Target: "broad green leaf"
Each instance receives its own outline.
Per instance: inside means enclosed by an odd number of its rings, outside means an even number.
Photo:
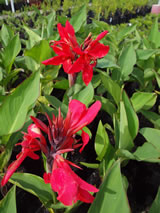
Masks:
[[[48,23],[47,26],[47,36],[49,37],[53,35],[53,31],[54,21],[56,17],[56,15],[55,11],[51,11],[53,12],[49,14],[46,18]]]
[[[160,152],[160,130],[152,128],[146,128],[148,127],[140,129],[140,133],[144,136],[146,140],[155,146]]]
[[[0,201],[0,212],[3,213],[17,213],[16,204],[16,196],[15,191],[16,193],[16,188],[14,185],[9,191],[5,197]]]
[[[8,25],[4,24],[3,23],[1,30],[1,34],[0,32],[2,43],[3,41],[4,46],[7,46],[9,42],[13,37],[14,36],[14,32],[12,30]]]
[[[133,107],[135,110],[137,112],[142,109],[146,109],[146,110],[150,108],[155,104],[157,97],[156,93],[140,92],[135,92],[131,98],[131,100]]]
[[[119,148],[121,149],[125,149],[130,150],[133,146],[133,140],[130,133],[129,128],[128,120],[126,111],[124,103],[121,100],[120,105],[120,118],[119,129],[120,133],[119,140]]]
[[[96,67],[101,68],[119,68],[119,67],[116,63],[116,59],[113,55],[109,54],[108,54],[103,58],[98,60],[98,62],[96,66]]]
[[[123,49],[121,54],[118,60],[118,65],[120,66],[121,78],[124,79],[130,74],[132,73],[134,65],[136,64],[136,54],[132,43],[126,47],[123,48],[125,49]]]
[[[151,122],[156,126],[159,128],[160,128],[160,115],[159,115],[156,113],[151,111],[141,110],[141,113]]]
[[[135,158],[139,161],[143,161],[155,163],[158,162],[160,162],[160,148],[159,150],[151,143],[145,142],[142,146],[138,147],[136,151],[133,154]]]
[[[36,72],[33,74],[15,89],[12,94],[6,97],[3,103],[0,107],[0,118],[1,116],[0,123],[0,127],[1,125],[0,132],[0,136],[10,134],[16,131],[21,128],[24,123],[29,109],[35,102],[39,95],[40,72]]]
[[[124,38],[131,33],[136,30],[136,25],[131,25],[133,26],[128,26],[119,31],[117,35],[117,40],[120,41]]]
[[[97,156],[97,160],[101,161],[103,158],[106,152],[107,148],[110,144],[109,140],[108,135],[101,121],[100,120],[96,134],[95,143],[95,150],[98,157]]]
[[[159,187],[155,200],[154,200],[150,209],[148,213],[158,213],[160,209],[160,187]]]
[[[148,39],[154,43],[155,47],[156,48],[160,47],[160,38],[159,40],[160,36],[160,33],[158,27],[158,18],[156,18],[154,24],[152,26]]]
[[[12,65],[16,57],[20,51],[21,49],[21,43],[19,37],[19,35],[15,35],[9,42],[5,49],[4,48],[3,57],[3,62],[5,67],[8,73],[9,72],[10,72]]]
[[[108,99],[101,96],[94,96],[94,97],[96,100],[100,100],[102,104],[102,109],[107,112],[110,116],[114,116],[113,115],[117,110],[114,104]]]
[[[145,60],[149,59],[152,55],[156,53],[158,50],[151,49],[147,49],[141,50],[143,49],[139,49],[136,51],[137,57],[137,59],[140,60]]]
[[[100,76],[101,74],[101,79],[103,83],[104,86],[111,95],[113,98],[116,104],[119,105],[121,94],[121,89],[118,84],[111,79],[106,73],[101,73]]]
[[[53,193],[50,184],[45,184],[44,180],[40,177],[32,174],[26,173],[14,173],[9,181],[19,187],[36,196],[37,196],[44,205],[47,205],[47,203],[52,202],[53,198]]]
[[[43,40],[33,46],[31,49],[25,51],[24,55],[27,56],[31,57],[32,58],[38,63],[40,63],[45,60],[50,58],[51,56],[51,49],[49,45],[49,42],[45,40]]]
[[[131,212],[126,195],[126,193],[124,187],[121,173],[120,168],[120,163],[118,160],[111,168],[107,173],[106,177],[105,177],[103,182],[100,187],[100,191],[96,194],[96,199],[95,197],[94,201],[89,209],[88,213],[131,213]]]
[[[31,48],[37,43],[41,40],[43,39],[36,33],[32,30],[26,26],[23,27],[27,33],[29,37],[29,45],[30,43],[29,48]]]
[[[74,27],[75,32],[77,32],[85,22],[87,17],[86,5],[83,5],[75,15],[74,14],[70,20],[71,25]]]
[[[68,109],[67,105],[66,105],[59,100],[55,97],[53,96],[45,95],[46,98],[53,107],[58,110],[60,108],[63,115],[66,115],[68,110]]]
[[[130,134],[133,140],[135,138],[138,133],[139,123],[139,121],[137,115],[134,110],[130,101],[125,91],[124,92],[123,90],[122,97],[124,104],[127,117],[128,123],[128,127]]]
[[[79,92],[74,95],[73,95],[72,99],[75,99],[80,101],[86,105],[87,106],[92,102],[94,94],[94,90],[92,85],[90,82],[89,85],[83,89]]]

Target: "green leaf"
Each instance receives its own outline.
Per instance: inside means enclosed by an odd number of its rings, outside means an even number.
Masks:
[[[101,161],[103,158],[106,152],[108,146],[110,145],[108,135],[101,121],[100,120],[96,134],[95,143],[95,150],[98,157],[97,156],[97,160]]]
[[[41,40],[43,39],[39,36],[39,35],[29,28],[25,26],[23,27],[27,33],[29,37],[29,48],[31,48],[37,43]]]
[[[138,133],[139,125],[139,121],[137,115],[134,110],[130,101],[125,91],[124,92],[123,90],[122,97],[124,104],[126,112],[128,123],[128,127],[130,134],[133,140],[135,138]]]
[[[80,162],[80,164],[87,167],[88,168],[98,169],[99,168],[99,164],[89,163],[84,162]]]
[[[126,47],[124,45],[124,47],[120,56],[118,60],[118,65],[120,66],[121,78],[124,79],[130,74],[132,73],[134,65],[136,64],[136,54],[132,43]]]
[[[125,38],[125,37],[131,33],[136,30],[136,25],[131,25],[133,26],[128,26],[119,31],[116,38],[117,38],[118,41],[120,41]]]
[[[45,60],[50,58],[51,56],[51,49],[49,45],[49,42],[45,40],[43,40],[33,46],[31,49],[25,51],[24,55],[27,56],[31,57],[32,58],[38,63],[40,63]]]
[[[143,49],[139,49],[136,51],[137,57],[137,59],[140,60],[145,60],[149,59],[152,55],[158,52],[158,50],[151,49],[147,49],[141,50]]]
[[[9,72],[10,72],[12,65],[16,57],[20,51],[21,49],[21,43],[19,37],[19,35],[14,36],[11,40],[10,40],[8,44],[4,50],[3,55],[3,62],[5,67],[8,73]]]
[[[9,181],[17,186],[34,195],[38,197],[43,204],[46,205],[53,200],[53,193],[50,184],[45,184],[44,180],[40,177],[32,174],[26,173],[14,173]]]
[[[102,105],[102,110],[106,111],[110,116],[114,116],[113,115],[117,110],[114,104],[108,99],[101,96],[94,96],[95,99],[101,101]]]
[[[156,93],[140,92],[135,92],[131,98],[131,100],[133,107],[135,110],[137,112],[142,109],[146,109],[146,110],[150,108],[155,104],[157,97]]]
[[[59,100],[55,97],[53,96],[45,95],[46,98],[53,107],[58,110],[60,108],[63,115],[66,115],[68,110],[68,109],[67,105],[66,105]]]
[[[10,40],[13,38],[14,34],[14,33],[10,27],[5,24],[3,24],[1,30],[1,34],[0,32],[1,39],[5,47],[6,46],[7,46]]]
[[[73,27],[76,33],[77,32],[78,32],[81,27],[85,22],[87,17],[86,5],[83,5],[75,15],[74,14],[70,20],[70,23]]]
[[[152,26],[148,39],[154,43],[155,47],[156,48],[160,47],[160,38],[159,40],[160,36],[160,33],[158,27],[158,18],[156,18],[154,24]]]
[[[80,101],[86,105],[87,106],[92,102],[94,94],[94,90],[92,85],[90,82],[89,85],[83,89],[79,92],[74,95],[73,95],[72,99],[75,99]]]
[[[69,83],[67,79],[63,79],[59,81],[58,81],[54,84],[54,88],[61,89],[65,90],[69,88]]]
[[[101,71],[100,76],[101,74],[101,79],[103,83],[104,86],[107,90],[112,96],[116,104],[119,105],[121,94],[121,89],[118,84],[111,79],[107,74],[103,72],[103,74]]]
[[[158,213],[160,208],[160,188],[159,186],[158,192],[154,201],[153,202],[151,207],[148,213]]]
[[[160,128],[160,115],[159,115],[156,113],[151,111],[141,110],[140,112],[151,122],[156,126],[159,128]]]
[[[0,132],[0,136],[10,134],[16,131],[21,128],[25,121],[27,114],[27,113],[30,108],[34,103],[38,97],[40,95],[39,94],[40,73],[36,72],[33,74],[15,89],[12,94],[6,97],[3,103],[0,107],[0,118],[1,116],[0,123],[0,127],[1,125]]]
[[[47,26],[47,36],[49,37],[53,35],[53,29],[54,25],[53,24],[55,20],[56,16],[56,15],[55,11],[51,11],[53,12],[49,14],[46,18],[48,23]]]
[[[96,67],[101,68],[119,68],[119,67],[116,63],[116,59],[113,55],[109,54],[106,55],[106,56],[101,59],[99,59],[97,64]]]
[[[143,146],[138,147],[136,151],[133,154],[136,159],[136,160],[141,161],[143,161],[155,163],[158,162],[156,163],[160,162],[160,150],[157,149],[153,144],[146,142],[142,145]]]
[[[14,185],[9,191],[5,197],[0,201],[0,212],[3,213],[17,213],[16,204],[16,198],[15,194],[16,188]]]
[[[118,160],[112,167],[109,171],[104,179],[104,180],[100,187],[100,191],[96,194],[96,199],[95,197],[94,201],[89,209],[88,213],[118,213],[131,213],[131,212],[126,195],[126,193],[124,187],[121,173],[120,168],[120,163]]]
[[[142,128],[141,130],[140,128],[140,133],[144,136],[147,141],[154,145],[154,146],[160,150],[160,130],[152,128]]]
[[[121,100],[120,105],[120,116],[119,131],[120,131],[119,138],[119,147],[120,149],[124,149],[131,150],[132,147],[134,146],[132,137],[131,136],[129,129],[129,125],[126,111],[125,106],[125,105]],[[130,113],[128,109],[128,114],[132,115],[131,114],[131,110]],[[134,134],[136,133],[136,131],[135,129],[134,132],[131,133]],[[130,119],[132,119],[131,117]],[[131,126],[130,127],[131,129]]]

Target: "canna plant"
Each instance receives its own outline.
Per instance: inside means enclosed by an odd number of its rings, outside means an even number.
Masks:
[[[50,27],[51,23],[47,22],[47,30],[43,34],[40,30],[34,31],[24,27],[30,38],[26,42],[27,48],[22,57],[29,57],[27,67],[34,73],[7,96],[0,107],[0,124],[1,146],[4,150],[0,157],[1,171],[7,163],[14,143],[21,147],[21,151],[2,177],[2,190],[6,188],[9,182],[27,191],[38,197],[44,206],[51,212],[67,212],[78,211],[77,207],[83,202],[90,203],[89,213],[118,213],[131,212],[126,194],[129,183],[121,171],[130,160],[154,163],[159,163],[159,126],[159,114],[152,111],[158,98],[159,78],[159,37],[158,22],[155,23],[147,39],[140,36],[135,25],[115,29],[102,22],[94,20],[91,25],[86,25],[86,16],[82,17],[87,11],[83,6],[77,16],[73,16],[68,22],[65,17],[58,23],[59,41],[57,32],[53,32]],[[83,171],[80,165],[72,159],[65,156],[69,153],[73,154],[78,149],[81,157],[85,151],[92,134],[96,136],[94,146],[97,157],[95,163],[79,162],[85,167],[98,169],[101,180],[101,184],[99,188],[83,180],[75,171]],[[44,163],[44,173],[43,178],[29,173],[17,173],[24,160],[28,157],[38,161],[40,152]],[[15,203],[11,204],[15,199],[15,186],[14,186],[0,203],[0,208],[6,210],[8,206],[12,205],[16,213]],[[103,113],[96,132],[90,131],[86,126],[92,122],[96,122],[98,113]],[[141,115],[145,116],[152,124],[154,128],[140,128]],[[53,87],[63,89],[64,94],[63,98],[59,99],[51,94]],[[139,88],[130,94],[126,86],[136,82]],[[146,140],[140,147],[134,144],[140,134]],[[61,65],[65,75],[68,74],[68,80],[57,75]],[[48,92],[43,86],[44,82],[53,83]],[[41,116],[35,116],[39,109],[45,115],[42,122]],[[157,206],[158,193],[150,212]],[[48,20],[52,20],[55,27],[56,20],[53,14]],[[7,106],[14,106],[11,111]],[[31,60],[34,65],[31,69]],[[39,86],[41,89],[39,99]],[[25,126],[21,129],[24,124],[27,119]],[[96,191],[96,196],[92,194]]]

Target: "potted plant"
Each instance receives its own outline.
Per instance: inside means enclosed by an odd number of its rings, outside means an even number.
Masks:
[[[160,13],[160,0],[158,2],[158,4],[153,4],[152,6],[151,13],[158,14]]]

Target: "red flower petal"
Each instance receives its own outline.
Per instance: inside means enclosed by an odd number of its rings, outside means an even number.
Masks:
[[[48,127],[40,120],[32,116],[31,117],[31,118],[38,128],[39,128],[46,133],[48,133]]]
[[[66,56],[62,55],[64,56],[61,55],[60,56],[56,56],[52,58],[46,60],[42,62],[42,64],[47,65],[57,65],[64,64],[62,63],[66,60]]]
[[[21,153],[18,158],[17,160],[10,164],[10,166],[8,168],[6,173],[3,178],[1,182],[1,186],[4,186],[8,181],[13,174],[21,164],[27,156],[28,154],[28,152],[23,152],[25,153]]]
[[[105,44],[97,43],[94,47],[89,50],[89,55],[93,56],[95,59],[104,57],[109,51],[109,46],[107,46],[103,45]]]
[[[51,185],[52,189],[58,193],[58,195],[57,199],[63,203],[63,204],[68,206],[71,205],[77,201],[77,197],[78,189],[77,184],[73,177],[71,176],[69,172],[68,172],[62,168],[58,168],[53,171],[51,177]]]
[[[82,129],[82,135],[81,135],[83,143],[82,148],[81,146],[80,153],[81,153],[86,145],[88,144],[89,140],[90,139],[88,134],[84,131]]]
[[[86,203],[92,203],[94,199],[94,197],[87,191],[83,189],[79,188],[78,193],[79,191],[78,196],[78,200],[79,200]]]
[[[70,74],[76,73],[81,71],[83,69],[85,61],[83,56],[80,56],[73,64],[69,71],[67,72]]]
[[[50,183],[51,175],[51,173],[44,173],[43,177],[44,181],[46,184]]]
[[[103,31],[103,32],[99,34],[95,40],[96,41],[98,41],[102,39],[108,32],[109,31]]]
[[[89,107],[85,115],[81,117],[83,118],[76,124],[78,125],[74,125],[71,129],[70,127],[70,133],[71,131],[73,135],[74,134],[80,130],[85,126],[91,123],[94,119],[99,111],[101,107],[101,103],[100,101],[96,101],[90,108]]]
[[[89,65],[89,64],[85,66],[82,73],[82,78],[83,80],[86,85],[86,86],[91,82],[93,75],[93,69],[92,65]]]
[[[70,126],[72,127],[80,121],[80,118],[81,120],[87,111],[87,109],[85,105],[79,101],[74,99],[70,101],[69,106],[69,110],[71,113],[71,124]]]
[[[74,36],[75,34],[74,28],[73,27],[69,22],[67,19],[65,29],[71,36]]]

